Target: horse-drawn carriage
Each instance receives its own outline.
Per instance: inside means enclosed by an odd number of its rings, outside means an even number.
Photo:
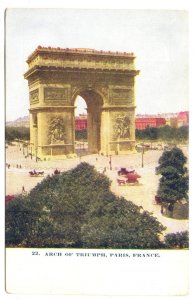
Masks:
[[[44,175],[44,171],[38,171],[34,170],[29,172],[30,177],[43,177]]]
[[[134,173],[136,171],[134,170],[130,170],[130,171],[125,168],[120,168],[120,171],[119,169],[118,174],[119,176],[126,175],[130,173]]]
[[[117,181],[119,185],[121,185],[134,184],[139,183],[137,179],[142,177],[134,170],[129,171],[125,168],[121,168],[118,172],[118,176]]]

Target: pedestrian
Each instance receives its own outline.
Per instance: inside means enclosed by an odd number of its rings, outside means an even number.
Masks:
[[[26,187],[22,186],[22,193],[25,193],[25,188]]]
[[[20,165],[20,170],[22,167],[20,163]]]

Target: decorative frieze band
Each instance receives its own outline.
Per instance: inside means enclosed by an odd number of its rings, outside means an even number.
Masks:
[[[48,88],[44,88],[44,100],[47,101],[68,101],[68,88],[56,88],[50,87]]]
[[[117,105],[117,104],[121,104],[126,105],[126,104],[131,102],[132,101],[131,92],[131,88],[115,88],[111,90],[111,103]]]

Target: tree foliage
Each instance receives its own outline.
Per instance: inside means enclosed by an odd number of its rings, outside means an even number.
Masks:
[[[5,137],[6,141],[11,142],[9,141],[14,141],[15,139],[28,140],[30,139],[30,129],[26,127],[5,127]]]
[[[67,172],[57,175],[48,176],[32,190],[28,196],[24,197],[19,197],[6,205],[6,246],[35,247],[98,248],[112,248],[145,249],[160,248],[164,246],[160,241],[159,237],[165,228],[151,214],[146,211],[140,212],[140,208],[131,202],[116,196],[110,190],[110,180],[104,175],[99,173],[91,166],[85,163],[82,163],[75,168]]]
[[[184,199],[182,198],[188,199],[188,180],[187,169],[185,166],[187,159],[180,148],[175,147],[169,151],[164,151],[162,155],[159,160],[159,165],[156,169],[157,174],[161,174],[162,175],[159,182],[158,192],[157,193],[163,202],[169,203],[173,204],[179,200]]]
[[[184,232],[180,232],[168,234],[165,237],[165,242],[166,248],[189,248],[189,235],[188,231],[182,231]]]
[[[136,139],[141,140],[153,140],[151,141],[157,140],[161,140],[169,142],[184,142],[188,141],[189,132],[189,128],[188,126],[184,126],[177,128],[172,127],[168,125],[160,127],[157,128],[153,127],[148,127],[142,130],[136,129]]]
[[[82,129],[84,130],[75,130],[75,139],[78,140],[87,140],[87,129]]]

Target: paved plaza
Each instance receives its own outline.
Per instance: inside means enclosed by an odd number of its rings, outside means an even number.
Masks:
[[[26,192],[28,192],[39,182],[49,174],[53,174],[56,168],[62,172],[73,168],[81,162],[87,162],[94,166],[100,173],[106,168],[106,174],[111,180],[111,190],[117,195],[122,196],[136,204],[143,207],[143,209],[153,213],[153,216],[157,218],[163,225],[167,227],[166,233],[188,230],[188,220],[179,220],[171,219],[161,215],[160,209],[160,205],[156,205],[154,202],[154,198],[157,192],[159,176],[155,175],[155,168],[158,164],[158,160],[162,153],[162,151],[156,150],[150,150],[144,153],[143,158],[143,168],[142,165],[142,153],[136,153],[128,155],[105,156],[97,155],[90,155],[79,157],[72,159],[61,160],[41,161],[36,162],[34,157],[27,156],[25,151],[19,147],[16,143],[14,146],[9,146],[6,150],[6,164],[10,165],[9,170],[6,166],[6,194],[17,194],[22,193],[22,187],[24,187]],[[137,173],[141,175],[139,182],[139,184],[124,186],[119,186],[117,182],[117,172],[120,167],[125,167],[129,169],[135,169]],[[34,170],[39,171],[44,171],[44,177],[30,177],[28,172]],[[182,149],[185,155],[188,156],[188,147],[183,147]],[[111,161],[111,171],[110,168],[110,159]]]

